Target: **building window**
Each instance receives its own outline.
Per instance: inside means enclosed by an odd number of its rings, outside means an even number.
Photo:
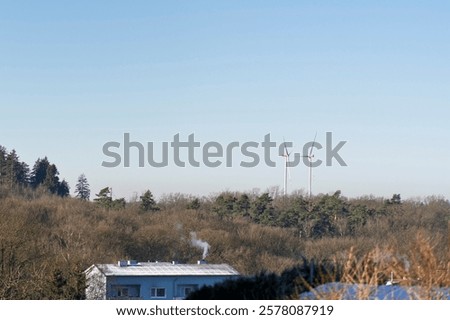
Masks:
[[[198,285],[190,284],[181,284],[183,285],[178,285],[177,291],[179,298],[184,298],[188,296],[190,294],[198,289]]]
[[[154,298],[165,298],[166,296],[166,289],[164,288],[159,288],[153,287],[155,288],[151,288],[151,297]]]
[[[184,296],[187,297],[190,293],[194,291],[195,290],[191,287],[185,287],[184,290]]]
[[[140,297],[140,285],[113,285],[112,288],[112,297],[115,297],[119,299],[123,299],[136,298]]]
[[[128,288],[124,287],[119,287],[117,290],[117,296],[120,297],[127,297],[129,296],[129,292]]]

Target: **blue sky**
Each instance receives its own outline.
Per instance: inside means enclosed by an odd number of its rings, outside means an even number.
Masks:
[[[349,166],[318,167],[314,171],[314,193],[340,191],[347,196],[372,195],[390,197],[394,192],[406,197],[441,195],[450,198],[449,140],[450,96],[450,3],[445,1],[90,1],[0,1],[0,144],[10,149],[15,148],[23,161],[31,165],[39,157],[48,156],[73,189],[79,174],[85,172],[94,193],[106,186],[113,187],[115,195],[128,198],[149,188],[156,195],[175,192],[203,195],[228,190],[246,191],[258,187],[261,191],[283,184],[283,158],[273,155],[278,165],[275,169],[262,165],[252,169],[238,167],[200,168],[170,166],[166,168],[138,167],[136,160],[130,168],[103,168],[100,163],[109,159],[102,153],[102,145],[109,141],[122,141],[125,131],[140,143],[170,141],[177,132],[184,139],[193,132],[198,142],[218,141],[225,145],[232,141],[261,141],[268,132],[276,142],[293,141],[295,153],[317,133],[317,140],[324,145],[326,132],[333,132],[333,139],[348,141],[340,153]],[[290,190],[307,188],[307,167],[299,166],[291,170]],[[324,151],[316,151],[316,157],[324,159]]]

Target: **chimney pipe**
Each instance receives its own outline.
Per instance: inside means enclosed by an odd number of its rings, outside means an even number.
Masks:
[[[134,266],[138,265],[137,260],[128,260],[127,262],[128,266]]]
[[[121,267],[126,267],[128,265],[126,260],[119,260],[118,262],[118,266]]]

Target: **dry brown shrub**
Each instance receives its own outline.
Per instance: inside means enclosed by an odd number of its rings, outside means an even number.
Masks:
[[[416,238],[407,254],[400,253],[393,247],[388,246],[382,247],[375,247],[362,257],[358,257],[355,253],[355,248],[353,247],[348,251],[346,260],[343,266],[343,270],[341,282],[358,286],[355,299],[368,299],[376,288],[381,285],[391,282],[395,285],[400,285],[410,290],[410,299],[445,299],[441,291],[437,290],[439,288],[448,288],[450,285],[450,264],[447,256],[441,256],[437,254],[436,247],[436,241],[420,232],[416,234]],[[311,288],[311,291],[315,293],[318,299],[342,299],[346,290],[344,289],[339,289],[324,293]]]

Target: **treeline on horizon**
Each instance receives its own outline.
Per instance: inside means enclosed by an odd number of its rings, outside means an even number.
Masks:
[[[149,189],[140,197],[128,202],[123,199],[112,199],[110,189],[106,187],[99,191],[91,202],[88,179],[81,174],[75,190],[76,198],[71,198],[68,193],[63,195],[53,187],[60,185],[56,166],[39,158],[32,170],[18,160],[18,156],[1,148],[0,165],[1,170],[0,191],[0,299],[84,299],[84,269],[95,263],[114,263],[120,259],[135,259],[141,261],[177,261],[190,263],[200,259],[202,252],[191,245],[190,234],[194,232],[211,246],[207,259],[210,263],[229,263],[243,275],[261,277],[264,273],[274,277],[288,273],[298,265],[305,265],[305,261],[321,266],[332,263],[335,271],[347,265],[349,254],[356,259],[366,259],[374,249],[392,253],[388,257],[395,266],[403,265],[403,271],[394,268],[398,274],[404,276],[408,265],[421,258],[416,249],[418,235],[425,240],[434,268],[448,270],[448,223],[450,216],[450,202],[444,198],[431,196],[420,201],[402,200],[400,194],[393,195],[391,199],[376,198],[368,196],[350,199],[345,197],[338,191],[309,198],[301,193],[282,196],[272,193],[254,193],[226,192],[201,198],[180,194],[169,194],[156,201]],[[377,275],[378,281],[385,281],[389,274]],[[12,173],[25,172],[20,175],[7,173],[9,168]]]
[[[34,164],[31,170],[28,164],[20,160],[20,158],[14,148],[9,152],[4,146],[0,145],[0,185],[5,189],[17,192],[23,189],[31,188],[35,190],[39,189],[43,191],[63,197],[69,196],[70,188],[68,184],[64,179],[60,181],[58,169],[55,164],[50,163],[47,157],[37,159]]]

